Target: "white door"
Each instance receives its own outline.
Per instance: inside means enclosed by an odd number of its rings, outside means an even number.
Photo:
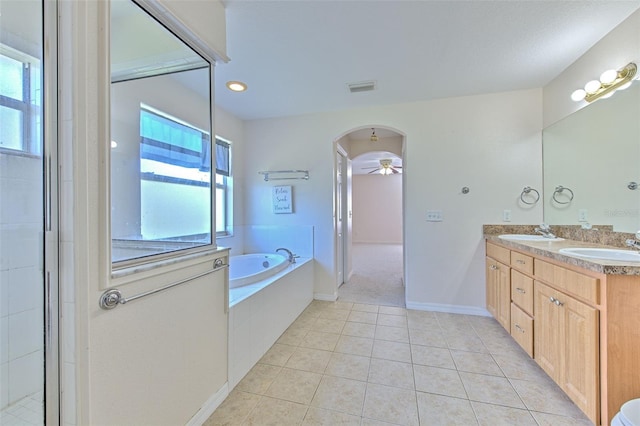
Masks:
[[[336,256],[337,288],[344,283],[344,242],[343,219],[343,165],[346,161],[346,159],[339,151],[336,156],[336,208],[335,212],[336,216],[336,223],[335,227],[336,237]]]

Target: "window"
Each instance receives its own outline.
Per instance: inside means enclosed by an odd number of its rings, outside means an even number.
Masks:
[[[216,137],[216,176],[215,189],[216,211],[216,236],[225,236],[231,234],[231,220],[232,214],[230,189],[231,187],[231,173],[230,166],[231,162],[230,153],[230,143]]]
[[[0,148],[38,155],[41,155],[41,77],[39,60],[0,44],[0,91],[0,138]]]

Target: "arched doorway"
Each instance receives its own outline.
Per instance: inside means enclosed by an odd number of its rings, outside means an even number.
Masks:
[[[336,171],[335,178],[336,206],[336,277],[339,300],[359,303],[395,306],[405,306],[403,225],[404,209],[404,135],[395,130],[382,127],[366,127],[347,132],[336,141]]]

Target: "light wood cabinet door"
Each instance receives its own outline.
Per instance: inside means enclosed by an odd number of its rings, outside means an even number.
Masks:
[[[486,281],[487,309],[506,330],[510,332],[511,290],[511,286],[510,267],[488,257],[486,260]]]
[[[558,297],[563,317],[564,354],[563,352],[564,364],[561,386],[572,400],[593,420],[599,418],[599,352],[598,311],[593,308],[570,297],[562,295]]]
[[[599,418],[599,387],[598,383],[599,373],[598,311],[591,307],[536,280],[534,286],[534,338],[535,358],[538,363],[585,413],[593,421],[597,423]]]
[[[561,326],[562,314],[554,302],[558,293],[551,288],[535,280],[534,285],[534,311],[535,315],[534,328],[534,349],[535,359],[547,374],[559,384],[561,377],[562,335],[563,331]]]
[[[498,290],[497,277],[495,272],[497,267],[497,262],[493,259],[486,257],[486,307],[490,314],[495,318],[497,318]]]

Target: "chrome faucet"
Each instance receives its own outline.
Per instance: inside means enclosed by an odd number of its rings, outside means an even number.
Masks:
[[[535,228],[534,231],[542,235],[546,238],[556,238],[556,237],[551,231],[551,230],[550,226],[544,223],[543,222],[540,226]]]
[[[295,259],[301,257],[297,255],[296,255],[291,251],[289,249],[283,248],[278,248],[277,250],[276,248],[276,253],[282,250],[283,252],[284,250],[287,254],[288,260],[290,263],[296,263],[296,261]]]
[[[637,231],[635,235],[635,239],[628,239],[626,240],[626,244],[629,248],[630,247],[640,250],[640,231]]]

